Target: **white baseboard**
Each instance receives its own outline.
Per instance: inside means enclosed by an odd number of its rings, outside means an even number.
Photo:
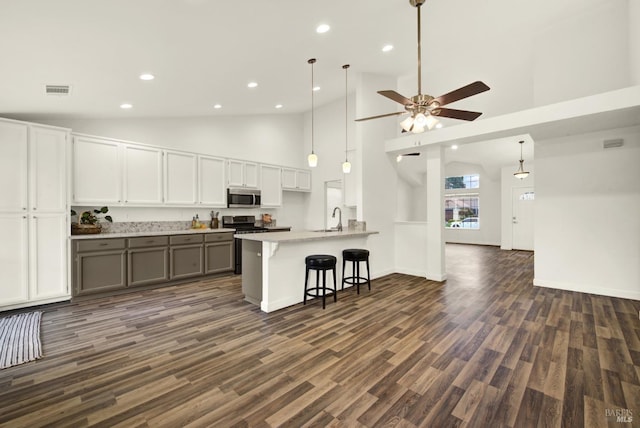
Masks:
[[[383,270],[374,272],[371,273],[371,279],[377,279],[382,277],[388,275],[392,274],[396,272],[396,270],[390,269],[385,269],[387,270]],[[362,273],[362,268],[361,270],[361,275]]]
[[[403,268],[396,268],[395,271],[397,273],[426,278],[427,276],[426,271],[416,270],[417,269]]]
[[[431,274],[427,272],[426,277],[426,279],[435,281],[439,282],[443,282],[446,281],[447,277],[446,273],[443,273]]]
[[[636,300],[640,300],[640,291],[635,291],[619,289],[615,289],[583,284],[579,284],[553,281],[543,280],[534,278],[533,283],[534,286],[580,292],[612,297],[622,298]]]

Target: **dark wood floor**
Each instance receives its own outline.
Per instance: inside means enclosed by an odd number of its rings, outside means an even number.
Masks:
[[[64,426],[266,427],[271,426],[383,426],[566,427],[637,426],[640,419],[640,302],[533,287],[533,253],[478,246],[452,245],[447,247],[448,281],[442,284],[396,273],[374,281],[372,292],[344,291],[322,311],[318,301],[267,314],[242,301],[239,278],[231,277],[46,308],[42,329],[44,359],[0,371],[0,425],[13,427]],[[633,424],[616,422],[616,415],[632,416]]]

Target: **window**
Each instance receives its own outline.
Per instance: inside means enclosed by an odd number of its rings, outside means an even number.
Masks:
[[[470,175],[445,177],[445,189],[470,189],[479,188],[479,174],[474,174]]]
[[[445,195],[445,227],[453,229],[479,229],[480,224],[479,213],[479,196],[476,194],[472,195]]]

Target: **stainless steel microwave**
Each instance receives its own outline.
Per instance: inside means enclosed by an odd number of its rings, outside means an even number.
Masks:
[[[247,208],[260,207],[261,203],[261,191],[257,189],[233,188],[227,188],[227,206],[230,208]]]

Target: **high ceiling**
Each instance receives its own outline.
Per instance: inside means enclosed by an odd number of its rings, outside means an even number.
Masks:
[[[344,97],[344,73],[341,66],[349,62],[352,91],[356,72],[370,72],[404,76],[416,75],[416,11],[407,0],[108,0],[0,0],[0,51],[3,55],[0,70],[0,116],[53,118],[76,117],[104,118],[201,116],[251,114],[283,114],[304,112],[310,108],[310,67],[306,60],[315,56],[315,83],[322,88],[316,94],[317,106]],[[544,0],[533,2],[506,0],[428,0],[423,7],[423,72],[444,67],[472,66],[482,48],[493,45],[492,57],[527,54],[516,50],[500,51],[501,45],[518,46],[513,41],[532,33],[532,29],[563,19],[579,8],[603,0]],[[44,95],[47,84],[72,86],[70,96]],[[318,35],[315,30],[320,23],[330,24],[331,31]],[[157,77],[150,82],[137,78],[142,73],[152,73]],[[384,54],[380,48],[390,43],[396,48]],[[254,79],[260,86],[248,90],[247,83]],[[119,105],[130,102],[134,108],[122,110]]]

